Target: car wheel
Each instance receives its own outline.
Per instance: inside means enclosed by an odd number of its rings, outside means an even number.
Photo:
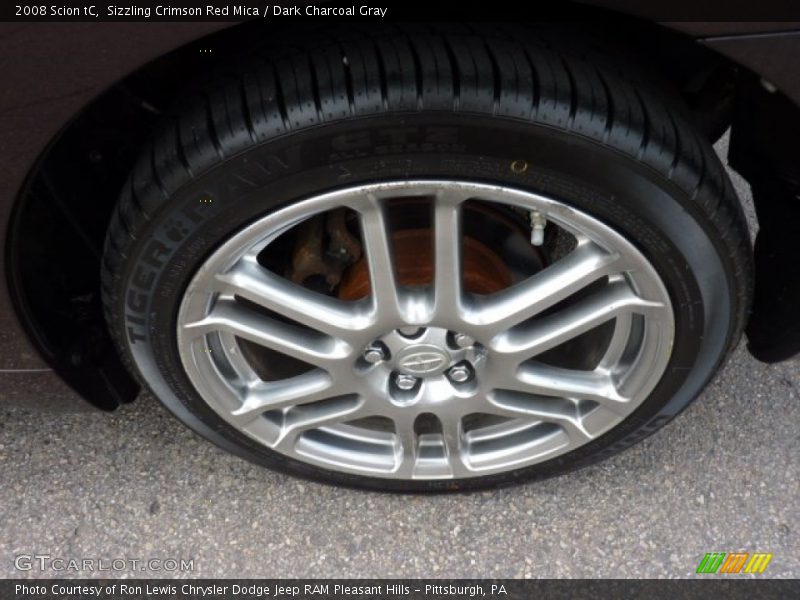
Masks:
[[[165,120],[127,182],[108,232],[103,271],[106,318],[122,352],[141,381],[182,421],[218,445],[265,466],[329,482],[377,489],[421,491],[478,488],[562,473],[617,453],[661,427],[697,396],[740,335],[752,292],[749,240],[739,203],[711,146],[693,129],[679,102],[640,73],[592,54],[538,44],[534,33],[410,33],[393,31],[372,39],[349,36],[274,62],[255,63],[198,91]]]

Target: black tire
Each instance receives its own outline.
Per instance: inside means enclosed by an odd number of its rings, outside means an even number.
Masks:
[[[276,61],[265,60],[191,94],[172,118],[165,121],[143,152],[121,195],[108,232],[102,273],[105,313],[114,338],[136,375],[180,420],[211,441],[256,463],[312,479],[373,489],[419,491],[479,488],[549,476],[597,462],[635,443],[663,426],[699,394],[740,336],[750,305],[752,278],[749,238],[741,208],[726,173],[709,144],[690,124],[679,101],[635,68],[618,64],[599,51],[545,45],[534,31],[440,32],[411,33],[395,30],[360,36],[348,34]],[[356,183],[388,179],[442,176],[501,183],[559,198],[606,222],[634,242],[657,269],[668,289],[676,314],[676,343],[667,371],[651,396],[619,427],[573,452],[524,469],[468,480],[412,482],[354,476],[318,468],[272,452],[230,427],[203,402],[182,371],[175,340],[176,309],[196,266],[223,240],[258,216],[305,196]],[[523,157],[530,166],[523,174],[511,171],[509,163]],[[198,204],[198,197],[213,198],[213,202]]]

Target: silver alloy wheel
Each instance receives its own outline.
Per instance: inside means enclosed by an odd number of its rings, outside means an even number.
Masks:
[[[260,443],[289,457],[329,469],[368,476],[407,479],[439,479],[475,477],[520,468],[570,452],[617,426],[647,398],[664,373],[673,346],[674,320],[668,293],[653,267],[635,246],[597,219],[555,200],[506,187],[458,181],[402,181],[353,187],[309,198],[265,216],[228,239],[204,262],[189,284],[179,310],[177,325],[178,350],[188,377],[204,401],[229,424]],[[462,207],[466,200],[479,200],[537,212],[575,237],[575,249],[534,275],[494,294],[481,297],[462,289]],[[285,232],[311,216],[344,206],[358,213],[372,294],[358,301],[344,301],[303,288],[259,265],[258,254]],[[431,286],[403,286],[396,281],[386,206],[392,198],[426,197],[433,199],[434,274]],[[536,357],[613,319],[613,332],[594,370],[569,369],[535,361]],[[314,366],[303,373],[277,381],[263,381],[242,351],[239,340],[245,340]],[[417,424],[423,416],[439,422],[435,432],[421,430]],[[382,427],[369,424],[377,417]]]

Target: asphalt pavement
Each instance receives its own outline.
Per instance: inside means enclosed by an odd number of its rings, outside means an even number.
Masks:
[[[719,376],[690,408],[654,436],[602,463],[562,477],[516,487],[466,494],[423,496],[368,493],[311,483],[265,470],[228,455],[190,432],[153,399],[145,396],[114,413],[62,414],[0,408],[0,577],[106,576],[299,577],[692,577],[705,552],[772,552],[772,560],[761,577],[799,577],[800,568],[800,359],[772,366],[755,362],[741,344]],[[33,555],[49,555],[50,559],[128,560],[122,571],[39,570]],[[130,567],[130,559],[160,559],[161,571]],[[171,571],[169,559],[193,561],[191,572]],[[737,191],[749,203],[748,187],[736,176]]]

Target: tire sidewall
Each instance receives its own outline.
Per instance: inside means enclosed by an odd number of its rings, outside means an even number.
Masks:
[[[113,307],[116,329],[126,333],[123,345],[146,385],[175,415],[206,438],[239,455],[269,467],[328,482],[385,490],[422,491],[477,488],[548,476],[595,462],[622,450],[661,427],[690,402],[713,375],[731,340],[733,307],[732,277],[710,223],[686,193],[653,169],[607,146],[560,130],[488,116],[416,113],[351,120],[297,132],[256,146],[215,166],[180,188],[152,218],[133,248],[118,280],[120,304]],[[514,471],[467,480],[416,482],[358,476],[319,468],[271,451],[227,424],[200,398],[183,371],[175,340],[177,313],[185,288],[203,261],[225,240],[256,219],[293,202],[337,189],[375,181],[447,178],[499,184],[551,197],[597,217],[633,242],[655,267],[669,291],[676,318],[675,346],[665,373],[653,392],[623,423],[599,438],[563,456]]]

